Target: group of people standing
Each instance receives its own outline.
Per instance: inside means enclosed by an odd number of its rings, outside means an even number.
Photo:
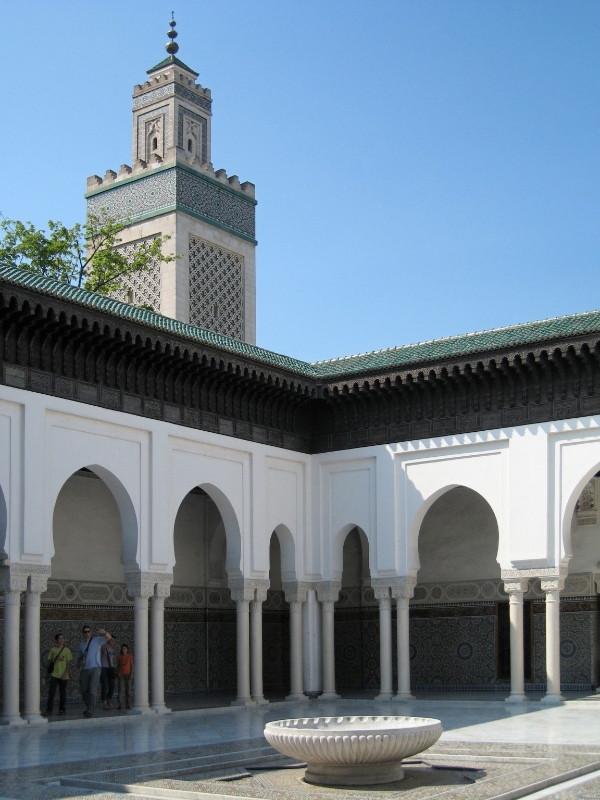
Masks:
[[[89,626],[85,625],[82,629],[83,638],[77,650],[76,668],[79,672],[79,687],[86,706],[83,716],[93,717],[95,709],[98,686],[101,685],[101,699],[105,712],[113,709],[112,702],[116,682],[118,681],[118,709],[130,709],[131,686],[134,670],[133,657],[126,642],[122,644],[117,655],[117,642],[110,632],[100,628],[94,637]],[[56,691],[59,690],[59,715],[66,715],[66,689],[72,667],[73,655],[67,646],[63,635],[59,632],[55,637],[56,644],[50,651],[47,657],[47,672],[50,678],[47,705],[43,716],[47,717],[52,715]]]

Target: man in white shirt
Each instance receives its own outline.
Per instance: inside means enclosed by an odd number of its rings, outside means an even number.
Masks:
[[[111,634],[103,629],[99,629],[98,634],[93,637],[90,626],[86,625],[82,628],[83,640],[79,646],[77,653],[77,663],[80,669],[79,683],[82,696],[86,705],[84,717],[93,717],[95,708],[97,691],[101,673],[101,647],[111,638]]]

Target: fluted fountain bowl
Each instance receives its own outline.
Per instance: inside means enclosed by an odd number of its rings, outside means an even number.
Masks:
[[[265,727],[264,736],[275,749],[287,756],[307,762],[305,780],[311,784],[346,786],[372,785],[395,782],[403,778],[402,760],[425,750],[438,740],[443,730],[440,720],[430,718],[399,716],[344,716],[291,719],[270,722]]]

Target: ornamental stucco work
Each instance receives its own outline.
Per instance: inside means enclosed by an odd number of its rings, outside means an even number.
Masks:
[[[88,198],[88,211],[98,214],[102,211],[118,220],[128,219],[132,220],[164,210],[172,210],[177,206],[224,226],[233,231],[253,239],[255,235],[255,207],[253,203],[219,186],[198,174],[193,174],[177,167],[173,167],[113,188]]]

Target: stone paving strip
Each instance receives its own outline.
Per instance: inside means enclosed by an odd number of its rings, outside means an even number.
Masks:
[[[23,769],[4,770],[0,775],[0,798],[19,800],[69,800],[92,794],[99,800],[119,800],[133,797],[154,800],[232,800],[239,798],[258,800],[339,800],[354,796],[359,800],[430,800],[515,800],[554,785],[553,795],[563,800],[600,798],[600,781],[596,779],[561,791],[559,784],[600,770],[600,748],[591,746],[535,745],[439,741],[429,750],[406,761],[404,780],[389,786],[350,788],[318,787],[303,783],[304,766],[278,755],[261,737],[246,740],[113,758],[61,763]]]

